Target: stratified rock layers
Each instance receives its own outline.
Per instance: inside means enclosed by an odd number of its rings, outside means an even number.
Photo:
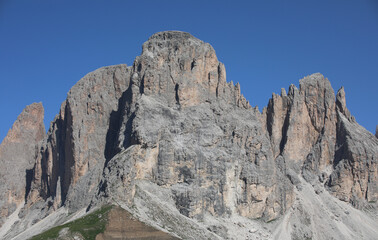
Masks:
[[[270,221],[286,213],[295,201],[295,191],[301,191],[300,177],[312,184],[324,186],[334,196],[359,208],[378,200],[377,177],[378,139],[356,123],[346,106],[344,88],[340,89],[336,97],[329,81],[319,73],[301,79],[299,89],[293,85],[279,95],[274,94],[262,114],[240,94],[240,86],[226,81],[225,66],[217,60],[214,48],[185,32],[169,31],[154,34],[143,46],[142,54],[136,58],[133,66],[120,65],[101,68],[85,76],[71,90],[42,142],[43,134],[39,132],[26,142],[19,142],[17,147],[29,144],[33,151],[17,158],[17,162],[26,162],[21,171],[33,168],[32,179],[24,178],[26,183],[17,191],[27,199],[24,214],[37,203],[46,205],[50,212],[62,206],[68,207],[72,213],[81,208],[98,204],[109,199],[125,202],[132,206],[138,181],[143,180],[169,190],[172,194],[177,210],[185,216],[200,220],[207,214],[217,217],[236,215]],[[9,209],[6,198],[2,195],[1,209]],[[7,162],[4,153],[0,152],[1,163]],[[7,143],[8,134],[0,149],[4,149]],[[43,131],[43,127],[37,127],[38,131]]]

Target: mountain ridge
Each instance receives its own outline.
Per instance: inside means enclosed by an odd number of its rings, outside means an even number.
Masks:
[[[302,192],[312,190],[335,203],[340,200],[349,203],[358,209],[375,208],[378,195],[377,177],[378,141],[375,136],[357,124],[347,108],[344,89],[340,88],[336,95],[328,79],[318,73],[307,76],[300,80],[299,88],[291,84],[287,93],[283,89],[280,95],[274,94],[262,112],[252,107],[240,92],[240,85],[227,82],[225,66],[217,59],[214,48],[186,32],[168,31],[154,34],[143,45],[142,54],[136,58],[132,66],[117,65],[100,68],[88,74],[72,87],[44,139],[37,138],[29,143],[35,146],[35,163],[25,180],[25,189],[15,190],[18,200],[9,202],[17,207],[26,202],[19,215],[22,221],[15,225],[12,234],[19,233],[62,208],[74,213],[84,208],[90,209],[111,201],[122,202],[125,208],[136,207],[144,220],[149,221],[146,216],[155,217],[154,212],[180,219],[186,217],[195,221],[206,221],[209,214],[216,220],[238,216],[249,219],[260,219],[266,222],[277,220],[293,211],[302,211],[302,215],[309,216],[308,224],[295,229],[301,216],[289,220],[292,229],[283,231],[293,238],[312,235],[317,239],[326,239],[315,226],[320,220],[299,206],[310,206],[306,195]],[[236,233],[222,225],[198,231],[196,237],[225,238]],[[146,208],[143,202],[154,202],[147,196],[153,195],[160,199],[158,191],[164,191],[168,197],[166,208]],[[341,230],[331,234],[332,227],[327,227],[329,234],[337,238],[367,237],[376,234],[367,228],[360,232],[353,230],[347,236]],[[3,204],[2,218],[3,222],[14,210]],[[6,163],[8,156],[0,154],[1,163]],[[349,221],[342,220],[348,229],[354,228]],[[10,184],[18,180],[12,177],[3,181]],[[189,234],[176,224],[173,228]],[[267,236],[273,237],[273,231],[264,231]]]

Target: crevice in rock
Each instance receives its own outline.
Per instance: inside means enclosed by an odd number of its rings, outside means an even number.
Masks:
[[[138,142],[133,134],[133,120],[134,120],[136,116],[135,112],[132,112],[126,123],[126,128],[124,132],[125,139],[124,140],[123,144],[123,148],[126,149],[131,146],[137,144]]]
[[[25,172],[25,194],[24,199],[25,197],[25,203],[27,200],[27,196],[29,195],[31,188],[31,186],[33,178],[34,172],[34,168],[30,169],[27,169]]]
[[[287,133],[289,126],[290,113],[286,113],[286,114],[283,126],[282,127],[282,137],[280,143],[280,155],[282,155],[284,150],[285,145],[288,139],[287,137]]]
[[[175,89],[175,96],[176,104],[180,105],[179,96],[178,92],[179,88],[179,84],[177,83],[176,82]]]
[[[112,111],[110,115],[109,125],[108,130],[106,136],[106,143],[104,153],[105,158],[104,169],[108,163],[117,153],[121,151],[118,145],[118,138],[124,118],[127,117],[128,113],[130,110],[130,105],[132,101],[132,84],[130,84],[126,91],[124,91],[118,101],[118,107],[117,111]],[[128,119],[126,127],[125,134],[130,131],[129,128],[131,127],[129,123],[130,119]],[[123,143],[123,147],[127,145],[126,141],[129,139],[129,135],[125,135],[125,139]]]
[[[46,199],[51,195],[50,190],[47,173],[48,169],[47,168],[48,151],[44,149],[42,149],[41,152],[42,152],[41,163],[41,173],[42,171],[41,178],[42,186],[40,190],[40,194],[42,198]],[[43,182],[45,185],[47,186],[43,186]]]
[[[65,203],[69,188],[71,185],[72,176],[74,169],[73,170],[75,160],[73,155],[74,147],[75,143],[72,134],[73,131],[72,126],[73,122],[71,110],[69,101],[67,101],[65,109],[65,113],[64,124],[65,128],[63,128],[64,132],[63,136],[61,135],[62,139],[64,139],[63,143],[64,147],[64,151],[60,151],[59,157],[60,167],[59,165],[60,174],[62,181],[62,195],[61,197],[63,205]]]
[[[333,169],[334,167],[334,170],[341,160],[345,158],[346,150],[344,145],[346,144],[346,137],[344,133],[345,129],[344,129],[342,121],[340,118],[339,114],[342,114],[338,111],[340,110],[337,110],[337,114],[338,114],[337,118],[336,129],[336,133],[335,152],[333,162]]]
[[[121,115],[125,107],[125,99],[127,94],[131,94],[130,93],[129,89],[123,93],[121,97],[118,101],[118,107],[117,111],[112,111],[110,115],[110,117],[108,129],[106,136],[106,143],[104,152],[105,160],[105,166],[107,165],[108,161],[116,155],[119,151],[119,150],[116,145],[117,139],[120,129],[122,123],[122,119]]]
[[[141,79],[141,82],[139,90],[140,90],[140,94],[144,94],[144,89],[145,85],[144,87],[145,81],[145,74],[144,74]]]
[[[272,138],[273,119],[273,114],[274,108],[273,104],[273,100],[272,97],[269,101],[267,109],[267,111],[266,124],[270,139],[271,138]]]
[[[191,72],[197,64],[196,65],[196,61],[194,58],[191,64]]]
[[[106,160],[105,162],[105,166],[106,166],[109,160],[117,153],[116,146],[117,137],[118,135],[121,123],[120,120],[120,109],[116,110],[118,111],[112,111],[110,115],[109,125],[108,130],[106,136],[106,143],[105,147],[104,154]]]
[[[52,149],[53,154],[52,159],[53,157],[53,174],[54,172],[57,179],[56,181],[60,181],[61,188],[62,187],[64,187],[64,178],[63,178],[65,171],[63,161],[62,159],[64,159],[65,155],[64,151],[65,147],[65,130],[66,126],[64,120],[58,118],[56,122],[56,126],[57,130],[55,132],[56,135],[55,138],[57,142],[55,146],[51,145],[50,147],[56,149]],[[48,153],[47,148],[45,152],[45,156],[46,162],[47,162],[48,157]],[[47,173],[47,163],[44,163],[46,170],[43,172]],[[62,202],[63,203],[63,191],[60,192],[61,196]],[[45,177],[46,178],[45,182],[48,183],[48,179],[46,175]],[[52,142],[52,138],[50,135],[50,139],[49,142]],[[48,189],[50,190],[50,186]],[[50,195],[50,191],[48,194]]]

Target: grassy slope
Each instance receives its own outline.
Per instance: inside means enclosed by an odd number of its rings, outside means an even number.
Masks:
[[[42,240],[55,239],[59,236],[59,232],[64,228],[69,228],[71,233],[77,232],[81,234],[85,239],[90,240],[95,239],[96,235],[105,231],[107,220],[107,216],[109,212],[112,208],[112,206],[103,206],[103,207],[92,213],[84,217],[63,225],[55,227],[41,234],[35,236],[30,239],[33,240]]]

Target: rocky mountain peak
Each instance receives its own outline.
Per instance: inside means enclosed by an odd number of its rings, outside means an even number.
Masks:
[[[17,118],[12,127],[8,132],[6,136],[0,146],[0,157],[4,157],[5,153],[10,151],[10,145],[23,144],[30,142],[30,143],[34,143],[42,140],[45,134],[45,130],[43,121],[44,117],[44,109],[41,103],[34,103],[25,107],[25,108]],[[31,156],[28,157],[32,159],[31,160],[29,165],[34,163]]]
[[[263,113],[253,109],[241,94],[241,85],[226,81],[226,70],[210,45],[185,32],[167,31],[154,34],[143,45],[142,55],[136,57],[132,66],[119,65],[100,68],[82,78],[69,92],[43,141],[43,107],[35,103],[25,109],[0,147],[0,163],[7,167],[0,169],[3,184],[0,193],[0,206],[3,219],[20,207],[25,206],[15,214],[21,216],[5,239],[9,239],[39,221],[50,221],[53,217],[97,207],[107,203],[120,205],[150,225],[164,228],[182,238],[203,239],[305,239],[314,236],[318,239],[361,239],[376,235],[377,224],[362,212],[353,208],[373,207],[378,198],[377,176],[378,140],[352,119],[346,105],[344,88],[339,90],[336,97],[329,80],[318,72],[299,80],[299,89],[293,83],[286,92],[283,88],[280,95],[274,93]],[[368,225],[357,232],[354,227],[361,217]],[[259,234],[252,230],[251,226],[259,227]],[[345,237],[344,228],[351,234]],[[263,222],[278,220],[270,224]]]
[[[335,95],[333,89],[329,80],[319,73],[315,73],[300,80],[300,91],[304,97],[305,102],[313,125],[317,131],[321,131],[325,123],[325,119],[331,118],[330,114],[332,114],[334,107],[335,99]]]
[[[32,169],[34,166],[38,143],[45,137],[45,130],[43,121],[44,117],[44,109],[41,103],[33,103],[33,104],[26,106],[15,122],[0,146],[0,161],[1,165],[0,172],[0,178],[1,182],[0,187],[0,227],[4,218],[5,218],[15,211],[18,206],[24,201],[26,195],[30,189],[27,182],[30,181]]]
[[[318,101],[324,101],[321,105],[325,104],[330,105],[333,101],[334,103],[335,96],[334,91],[329,80],[326,78],[320,73],[315,73],[305,77],[299,81],[300,83],[300,91],[305,97],[306,95],[306,103],[311,103],[309,102],[317,103],[321,103]]]
[[[183,107],[193,106],[219,98],[245,108],[250,108],[249,104],[240,93],[240,89],[232,84],[226,82],[226,73],[224,65],[218,61],[215,51],[210,44],[204,42],[194,37],[188,33],[176,31],[166,31],[157,33],[150,37],[148,41],[143,44],[142,56],[137,57],[133,65],[132,84],[136,87],[132,91],[134,100],[141,93],[148,96],[154,95],[158,95],[171,105],[177,104]]]

